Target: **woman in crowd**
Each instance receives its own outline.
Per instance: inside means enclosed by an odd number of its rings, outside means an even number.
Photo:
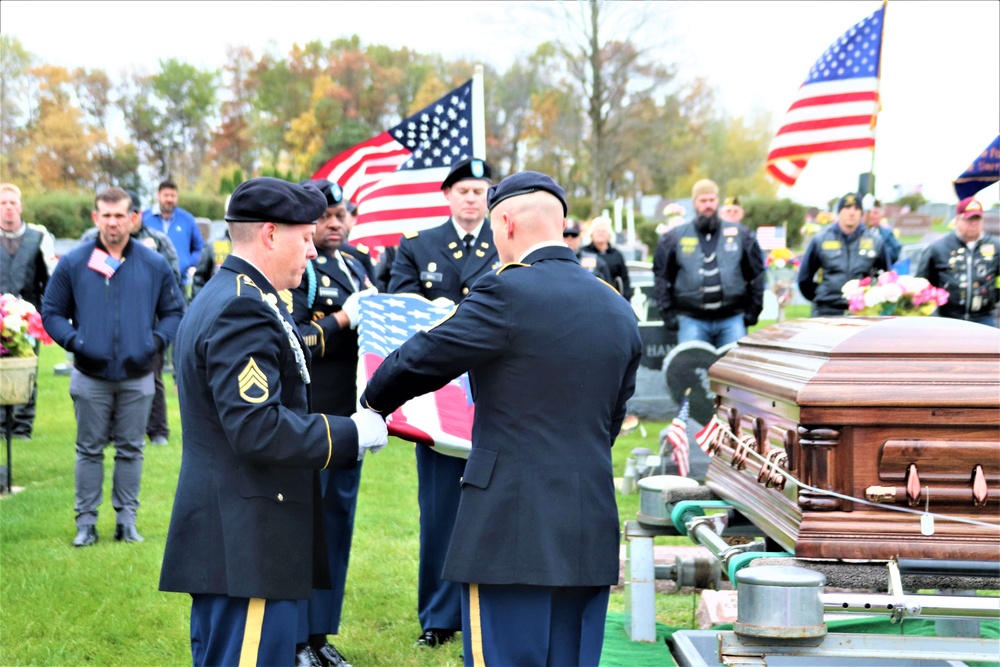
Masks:
[[[590,244],[584,247],[583,250],[596,253],[607,262],[613,280],[613,284],[627,300],[631,300],[632,292],[627,268],[623,254],[613,247],[615,236],[610,218],[600,215],[591,222],[589,228]]]

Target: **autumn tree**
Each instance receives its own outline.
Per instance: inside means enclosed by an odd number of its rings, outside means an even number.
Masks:
[[[20,41],[3,33],[0,37],[0,181],[18,181],[23,184],[25,180],[25,167],[14,158],[25,147],[27,140],[26,125],[30,121],[33,108],[32,97],[30,93],[31,84],[28,70],[35,62],[35,57],[23,47]]]
[[[222,88],[224,99],[220,105],[220,122],[213,132],[210,147],[210,157],[217,163],[225,165],[233,165],[245,172],[250,172],[253,166],[255,146],[250,133],[250,124],[254,109],[254,96],[251,86],[250,76],[256,64],[251,48],[244,47],[226,47],[226,61],[222,70]]]
[[[207,154],[210,138],[209,122],[214,112],[217,89],[217,72],[200,70],[192,65],[171,58],[160,62],[160,71],[153,75],[133,74],[121,89],[120,104],[133,138],[145,151],[145,155],[160,176],[171,176],[184,182],[194,181]]]
[[[17,150],[17,160],[25,169],[30,168],[36,185],[43,189],[70,189],[88,187],[92,184],[93,164],[91,151],[94,138],[85,125],[83,115],[73,98],[72,76],[65,68],[48,65],[28,69],[27,73],[37,84],[36,110],[26,127],[27,142]]]
[[[644,7],[638,11],[629,3],[616,4],[605,0],[589,0],[584,3],[575,3],[578,13],[566,8],[566,16],[571,26],[560,45],[568,73],[568,80],[583,101],[587,121],[585,147],[590,163],[589,187],[592,199],[591,213],[596,214],[607,199],[613,195],[613,175],[621,171],[629,158],[623,139],[628,135],[626,125],[633,125],[629,112],[633,101],[647,98],[673,78],[673,72],[647,60],[643,51],[628,39],[609,39],[606,35],[608,21],[621,19],[623,12],[630,12],[637,27],[646,19]],[[631,34],[631,30],[619,24],[619,34]]]

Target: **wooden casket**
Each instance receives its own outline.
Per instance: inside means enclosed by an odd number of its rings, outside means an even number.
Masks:
[[[888,560],[896,557],[1000,561],[1000,329],[938,317],[861,318],[809,318],[773,325],[748,336],[708,370],[722,436],[711,443],[714,453],[705,482],[720,497],[732,503],[779,545],[801,558]],[[924,510],[938,516],[921,520]],[[818,492],[829,489],[847,498]]]

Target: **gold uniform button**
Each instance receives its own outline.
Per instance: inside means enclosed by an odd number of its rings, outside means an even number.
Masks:
[[[469,288],[468,287],[464,287],[462,291],[463,296],[464,295],[468,294],[469,290]]]
[[[277,499],[279,502],[283,502],[283,494],[279,493],[278,495],[277,493]]]
[[[425,283],[425,287],[427,288],[431,288],[432,287],[432,283],[429,281]]]

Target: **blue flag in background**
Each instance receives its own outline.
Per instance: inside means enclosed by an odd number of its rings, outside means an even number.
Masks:
[[[972,163],[969,168],[954,181],[955,192],[959,201],[972,196],[988,186],[1000,180],[1000,134]]]

